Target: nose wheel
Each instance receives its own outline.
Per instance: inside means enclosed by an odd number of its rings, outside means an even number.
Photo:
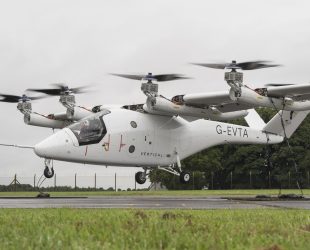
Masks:
[[[52,165],[51,167],[51,159],[45,159],[45,168],[43,173],[46,178],[52,178],[54,175],[54,170]]]
[[[53,167],[50,168],[46,166],[44,170],[44,176],[47,178],[52,178],[54,175],[54,171]]]

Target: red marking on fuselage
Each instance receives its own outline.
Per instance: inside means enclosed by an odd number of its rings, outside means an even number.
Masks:
[[[109,151],[110,141],[110,133],[108,137],[108,142],[103,142],[105,143],[101,146],[103,146],[105,151]]]
[[[121,136],[119,148],[119,152],[121,152],[122,146],[123,148],[126,144],[123,143],[123,138],[121,134]]]

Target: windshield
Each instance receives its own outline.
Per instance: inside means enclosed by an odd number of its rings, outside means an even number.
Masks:
[[[99,143],[106,134],[107,132],[105,125],[102,119],[103,115],[107,114],[106,112],[104,113],[101,112],[100,114],[84,119],[71,125],[69,128],[74,134],[78,140],[80,146],[83,145],[87,145],[92,144]]]

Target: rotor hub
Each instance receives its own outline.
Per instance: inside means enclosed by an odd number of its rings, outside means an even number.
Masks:
[[[26,114],[27,114],[31,113],[32,109],[32,104],[30,102],[24,101],[26,102],[20,102],[17,104],[17,108],[21,113]]]
[[[70,107],[75,104],[75,96],[73,95],[68,94],[66,95],[61,95],[59,100],[61,104],[63,104],[65,107],[70,106]]]
[[[242,83],[243,81],[243,73],[232,70],[232,71],[229,72],[225,72],[225,78],[224,76],[225,81],[230,82],[238,83]]]
[[[158,84],[154,84],[152,81],[147,81],[149,82],[145,82],[141,84],[141,90],[144,94],[149,95],[147,94],[154,96],[156,96],[158,93]]]

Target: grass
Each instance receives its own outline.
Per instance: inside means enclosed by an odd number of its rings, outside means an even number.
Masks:
[[[310,212],[303,210],[220,210],[195,211],[185,210],[167,210],[99,209],[0,209],[0,249],[271,249],[275,250],[284,249],[309,249],[310,241]]]
[[[75,191],[69,192],[49,192],[52,196],[56,197],[67,196],[123,196],[121,195],[132,196],[136,195],[139,196],[147,195],[156,196],[216,196],[221,196],[248,195],[253,196],[262,194],[271,195],[278,195],[279,191],[278,189],[257,189],[253,190],[190,190],[186,191],[182,190],[178,191],[120,191],[116,192],[110,191],[81,191],[73,192]],[[31,197],[36,196],[39,192],[0,192],[0,197],[16,196],[27,197]],[[299,190],[289,189],[291,190],[282,190],[282,193],[289,194],[291,193],[300,194]],[[303,192],[306,195],[310,195],[310,189],[304,189]]]

